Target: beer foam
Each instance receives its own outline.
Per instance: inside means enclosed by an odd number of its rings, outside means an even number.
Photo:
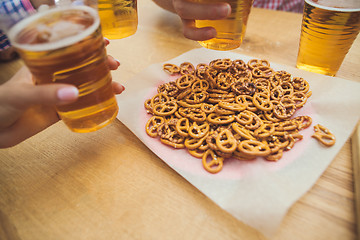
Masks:
[[[94,32],[100,25],[100,21],[96,10],[90,7],[86,6],[67,6],[65,7],[60,7],[48,10],[49,11],[40,12],[30,17],[23,20],[18,23],[8,32],[8,36],[12,45],[18,48],[31,51],[44,51],[56,49],[68,46],[78,42]],[[47,16],[65,10],[81,10],[86,12],[90,14],[94,19],[94,23],[90,26],[86,28],[81,24],[74,23],[65,21],[60,21],[54,24],[50,27],[45,24],[38,24],[37,29],[43,38],[44,35],[44,42],[40,43],[30,44],[24,44],[16,42],[16,38],[19,33],[32,23],[37,21],[37,20]]]
[[[323,9],[331,11],[351,12],[356,12],[360,11],[360,0],[350,0],[346,1],[332,0],[305,0],[305,2],[312,6]]]

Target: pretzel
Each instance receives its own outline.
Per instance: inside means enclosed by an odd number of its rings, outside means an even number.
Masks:
[[[255,92],[256,91],[256,87],[255,84],[247,82],[248,81],[237,81],[231,85],[231,87],[232,91],[240,95],[248,95],[252,96]]]
[[[205,80],[197,79],[199,80],[197,80],[192,84],[192,88],[193,90],[200,89],[206,91],[210,86],[209,82]]]
[[[202,162],[203,166],[208,172],[213,173],[217,173],[222,170],[223,164],[223,160],[225,160],[221,157],[216,155],[213,150],[209,149],[203,154],[202,158]],[[208,159],[210,156],[210,162]]]
[[[231,64],[230,70],[232,73],[236,73],[241,72],[247,69],[247,65],[246,64],[243,60],[239,59],[232,61],[232,66]]]
[[[162,116],[168,116],[172,114],[177,110],[178,106],[176,102],[172,101],[167,101],[169,102],[163,102],[165,103],[158,104],[153,107],[153,111],[155,115]]]
[[[185,74],[181,76],[176,80],[176,86],[181,90],[183,90],[189,88],[195,80],[196,80],[194,76],[190,74]]]
[[[219,89],[224,90],[226,90],[230,88],[234,81],[234,80],[231,73],[221,73],[219,74],[218,74],[215,80],[216,85]]]
[[[209,124],[207,122],[203,122],[198,125],[197,121],[196,123],[195,121],[189,128],[188,132],[189,134],[192,138],[201,138],[205,136],[208,132],[210,128]]]
[[[296,121],[298,125],[298,129],[300,130],[304,129],[308,127],[312,124],[312,120],[311,117],[307,116],[299,116],[294,118],[294,121]]]
[[[205,79],[206,75],[206,72],[208,68],[209,68],[207,64],[203,63],[201,63],[197,65],[195,71],[196,78],[197,76],[200,79]]]
[[[178,95],[179,91],[179,89],[174,82],[168,82],[170,83],[166,83],[159,86],[157,90],[159,94],[160,93],[163,93],[168,96],[170,97],[174,97]]]
[[[219,104],[218,103],[215,107],[214,113],[216,113],[218,115],[233,115],[235,112],[231,110],[224,108],[220,106],[220,101]]]
[[[334,135],[325,127],[319,124],[318,124],[314,126],[314,129],[315,133],[311,136],[314,138],[318,140],[319,142],[328,147],[334,145],[336,141],[336,139]]]
[[[215,106],[207,103],[202,103],[200,109],[201,107],[201,110],[207,114],[214,112],[215,110],[216,104]]]
[[[206,150],[202,150],[198,148],[196,148],[192,150],[191,151],[188,147],[188,152],[193,156],[197,158],[202,158],[207,149]]]
[[[252,111],[257,111],[257,109],[253,102],[253,97],[248,95],[240,95],[235,98],[235,101],[240,104],[246,104],[247,106],[247,110]]]
[[[193,74],[195,71],[195,67],[189,62],[184,62],[180,64],[180,73],[183,74]]]
[[[146,126],[146,133],[151,137],[156,137],[158,136],[157,132],[158,126],[162,125],[165,122],[164,118],[157,116],[153,116],[147,121]]]
[[[266,156],[270,154],[270,149],[268,145],[266,143],[255,140],[243,140],[245,141],[241,141],[238,146],[238,151],[239,151],[248,155],[253,156]]]
[[[172,75],[180,72],[180,68],[176,65],[174,64],[167,63],[163,65],[163,70],[168,73]]]
[[[185,98],[185,101],[192,104],[195,104],[204,102],[208,97],[208,93],[205,91],[201,89],[194,89],[196,90],[192,90]]]
[[[236,133],[240,135],[241,139],[250,140],[254,140],[256,139],[250,130],[246,129],[245,127],[240,124],[236,122],[235,122],[231,124],[232,128]]]
[[[160,137],[160,141],[165,144],[177,149],[181,149],[186,147],[185,146],[183,143],[177,143],[167,139],[161,138]]]
[[[301,92],[305,94],[306,93],[308,92],[310,87],[308,82],[304,79],[299,77],[294,77],[292,81],[293,86],[294,88],[297,92]]]
[[[214,59],[208,63],[201,63],[196,66],[189,62],[182,62],[179,67],[172,64],[163,64],[164,71],[172,75],[177,74],[176,80],[159,85],[156,93],[152,98],[144,100],[144,109],[152,116],[146,123],[146,132],[151,137],[159,137],[162,143],[175,148],[186,148],[189,153],[196,158],[201,158],[204,169],[211,173],[216,173],[222,170],[225,159],[230,158],[235,158],[242,161],[248,161],[260,157],[268,161],[279,161],[282,157],[284,151],[290,151],[303,137],[300,132],[312,124],[312,119],[308,116],[294,116],[297,110],[303,107],[312,93],[308,82],[300,77],[292,77],[290,73],[283,70],[275,71],[267,60],[252,59],[246,63],[240,59],[230,60],[232,59]],[[318,125],[313,137],[329,147],[335,143],[335,137]]]
[[[190,124],[188,118],[182,117],[184,118],[181,118],[177,121],[176,126],[176,130],[181,136],[185,137],[189,136],[189,130]]]
[[[148,112],[152,112],[152,108],[151,99],[147,99],[144,103],[145,110],[146,108]]]
[[[205,113],[200,110],[202,109],[192,109],[190,114],[188,116],[190,120],[198,122],[201,122],[206,120],[206,115]]]
[[[200,108],[202,104],[201,103],[193,104],[187,102],[182,100],[178,100],[177,103],[179,106],[187,108]]]
[[[239,114],[235,116],[236,121],[244,126],[245,125],[251,124],[251,123],[253,120],[253,116],[254,116],[250,111],[246,110],[239,113]]]
[[[251,59],[247,64],[248,66],[251,70],[255,68],[256,67],[262,66],[266,66],[269,67],[270,65],[270,64],[267,60]]]
[[[232,61],[229,59],[218,59],[214,61],[212,65],[215,69],[222,70],[227,70],[232,65]]]
[[[227,153],[231,153],[235,151],[237,146],[236,140],[230,130],[226,129],[224,129],[217,135],[216,140],[216,144],[218,148],[221,152]]]
[[[228,124],[232,122],[233,122],[233,121],[235,117],[233,116],[218,115],[214,113],[210,113],[207,118],[208,121],[213,124]]]
[[[271,136],[275,131],[275,125],[271,123],[264,123],[258,128],[254,131],[254,135],[259,138],[265,138]]]
[[[273,86],[274,87],[279,86],[282,82],[286,82],[291,81],[291,74],[283,70],[279,71],[276,71],[272,77],[271,78],[271,82]]]
[[[219,106],[222,108],[235,112],[239,112],[245,110],[247,106],[247,104],[241,103],[234,103],[221,101],[218,103],[218,107]]]
[[[192,150],[198,149],[203,145],[206,143],[207,147],[206,150],[209,146],[207,144],[207,139],[208,135],[207,133],[204,137],[200,138],[186,138],[184,144],[185,145],[187,149]],[[204,148],[203,149],[204,151]]]
[[[256,78],[268,78],[272,77],[274,73],[273,69],[268,66],[257,66],[253,68],[252,72],[252,76]]]
[[[264,111],[271,111],[273,109],[273,105],[271,101],[270,100],[270,96],[264,93],[255,93],[253,97],[253,103],[257,109]]]
[[[279,150],[273,153],[272,153],[265,157],[266,160],[271,161],[277,161],[281,159],[283,155],[283,151],[284,150],[280,149]]]
[[[169,101],[169,97],[165,94],[163,93],[159,93],[157,94],[151,98],[150,103],[150,107],[152,108],[157,104],[164,103]]]

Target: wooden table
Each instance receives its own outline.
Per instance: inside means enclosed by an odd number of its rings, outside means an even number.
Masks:
[[[115,123],[95,133],[83,134],[72,133],[60,122],[13,148],[0,150],[0,239],[77,239],[250,239],[266,239],[261,233],[239,221],[216,205],[158,158],[134,135],[118,119]],[[350,139],[313,187],[289,210],[274,239],[314,239],[319,240],[342,239],[356,239],[354,197]],[[114,79],[124,84],[150,64],[166,61],[199,46],[196,42],[183,38],[180,21],[178,17],[159,8],[152,1],[139,0],[139,27],[137,33],[129,38],[112,41],[107,51],[121,62],[121,68],[113,73]],[[301,14],[253,9],[249,19],[246,37],[241,47],[236,52],[279,63],[294,66],[297,53],[301,21]],[[358,38],[346,58],[337,76],[356,81],[360,80],[360,39]],[[14,71],[13,65],[1,64],[0,72],[8,78]]]

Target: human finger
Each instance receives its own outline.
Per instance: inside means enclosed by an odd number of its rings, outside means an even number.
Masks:
[[[231,6],[227,3],[201,3],[184,0],[174,0],[173,2],[176,13],[183,19],[187,19],[208,20],[214,20],[226,18],[231,12]]]
[[[25,109],[26,108],[35,104],[52,105],[60,105],[69,103],[75,101],[78,97],[79,93],[78,89],[74,86],[65,84],[49,84],[37,85],[27,84],[23,84],[18,88],[17,87],[16,92],[12,92],[13,89],[10,85],[9,91],[4,91],[3,97],[10,105]]]
[[[117,82],[113,81],[112,84],[112,86],[114,94],[121,94],[125,89],[125,87],[121,84]]]
[[[111,71],[112,70],[116,70],[120,65],[120,61],[116,59],[109,55],[108,56],[108,65]]]
[[[208,40],[212,38],[216,37],[217,31],[212,27],[196,28],[195,25],[194,20],[186,20],[184,19],[182,20],[183,24],[183,34],[186,38],[197,41],[203,41]]]
[[[110,40],[108,38],[104,37],[104,41],[106,47],[107,46],[110,44]]]

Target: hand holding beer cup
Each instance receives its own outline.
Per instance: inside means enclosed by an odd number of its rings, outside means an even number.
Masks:
[[[195,26],[195,20],[218,20],[226,18],[230,14],[231,10],[230,5],[224,2],[220,3],[203,3],[194,1],[182,0],[153,0],[156,4],[165,9],[176,14],[181,18],[183,25],[183,33],[186,38],[197,41],[204,41],[216,37],[216,31],[214,27],[208,26],[199,28]]]
[[[180,0],[172,0],[170,3],[165,0],[154,0],[158,5],[179,15],[182,20],[184,36],[190,39],[198,41],[204,47],[215,50],[230,50],[240,47],[241,44],[244,37],[248,18],[253,0],[200,0],[196,1]]]
[[[336,0],[305,0],[301,33],[297,63],[297,68],[313,72],[331,76],[335,76],[341,65],[353,42],[356,38],[360,29],[360,0],[354,0],[340,1]]]
[[[28,68],[24,66],[7,82],[0,86],[0,148],[11,147],[38,133],[60,120],[53,105],[58,105],[65,104],[76,101],[78,97],[78,89],[72,85],[64,84],[50,84],[34,85],[31,74]],[[115,70],[120,66],[119,62],[112,57],[108,56],[108,63],[110,70]],[[113,81],[112,86],[114,94],[120,94],[125,89],[120,83]],[[105,41],[106,45],[109,42]]]
[[[116,118],[118,107],[111,85],[112,79],[107,61],[107,56],[104,41],[101,32],[99,16],[96,9],[83,5],[66,5],[54,7],[48,10],[42,11],[22,20],[12,27],[8,33],[9,39],[31,72],[35,84],[46,84],[53,83],[70,84],[76,86],[79,92],[79,97],[74,103],[56,105],[56,109],[59,116],[73,132],[88,132],[95,131],[109,124]]]

